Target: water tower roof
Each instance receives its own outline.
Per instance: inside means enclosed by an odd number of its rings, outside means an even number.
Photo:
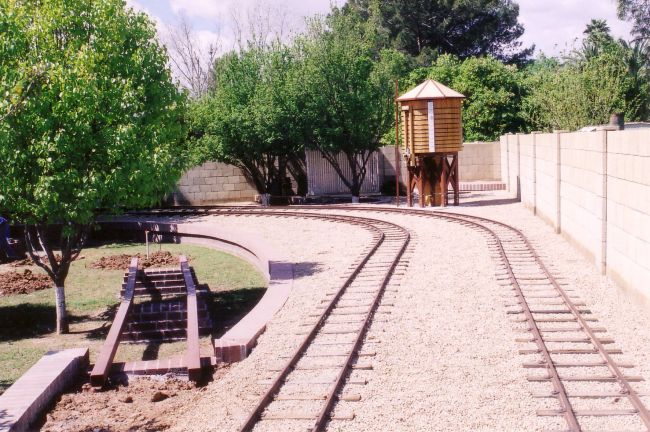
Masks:
[[[398,98],[397,101],[426,100],[435,99],[458,98],[465,98],[465,96],[436,81],[429,79]]]

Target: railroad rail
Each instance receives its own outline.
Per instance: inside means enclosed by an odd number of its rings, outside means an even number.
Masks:
[[[309,423],[309,430],[322,431],[331,417],[334,406],[339,398],[346,398],[341,393],[352,368],[369,368],[356,362],[366,356],[361,350],[365,336],[393,273],[400,262],[409,244],[411,235],[408,230],[390,222],[354,216],[330,215],[303,212],[255,210],[250,209],[231,209],[226,213],[230,216],[293,217],[315,219],[358,226],[372,233],[371,243],[367,245],[362,256],[340,286],[334,291],[328,293],[321,308],[310,317],[314,319],[298,347],[277,374],[267,391],[261,396],[240,430],[249,431],[262,423],[270,421],[303,421]],[[306,384],[300,380],[300,373],[312,371],[318,375],[325,373],[332,378],[323,381],[313,380],[308,383],[309,387],[326,387],[323,392],[315,392],[311,389],[298,393],[290,389]],[[287,411],[282,405],[288,403],[304,405],[299,409]],[[348,413],[341,418],[352,418],[353,414]],[[173,214],[169,210],[157,214]],[[186,209],[181,214],[188,214]]]
[[[90,374],[90,384],[95,387],[102,387],[106,384],[111,373],[158,374],[168,371],[187,370],[188,378],[193,381],[199,381],[202,376],[203,365],[210,359],[202,359],[200,355],[199,328],[199,310],[194,275],[186,257],[180,255],[179,259],[180,269],[166,269],[138,270],[138,258],[132,258],[123,286],[120,305],[95,364]],[[139,342],[155,340],[174,340],[183,338],[187,339],[187,351],[181,358],[159,359],[154,366],[147,362],[113,363],[118,348],[123,339]],[[143,322],[136,320],[138,313],[133,309],[144,304],[134,305],[135,297],[149,297],[161,300],[185,295],[184,312],[173,307],[181,305],[182,301],[171,303],[164,307],[160,305],[160,309],[152,310],[158,302],[144,302],[148,309],[147,313],[140,310],[140,315],[156,317]],[[170,310],[161,313],[166,307]]]
[[[133,303],[136,281],[136,276],[138,268],[138,258],[133,257],[131,260],[128,270],[128,278],[123,296],[121,302],[106,339],[103,345],[97,360],[90,374],[90,381],[93,386],[101,387],[105,384],[109,375],[115,355],[117,351],[122,333],[125,327]]]
[[[317,217],[314,212],[325,211],[331,216],[353,212],[364,212],[364,217],[349,216],[350,220],[367,220],[368,212],[378,214],[397,214],[436,219],[464,225],[486,235],[489,247],[497,264],[497,278],[502,285],[510,288],[514,303],[508,305],[508,314],[516,317],[514,322],[525,326],[520,330],[530,335],[524,338],[517,338],[517,342],[534,344],[534,348],[519,350],[519,354],[538,357],[536,361],[523,363],[524,368],[545,371],[544,375],[528,375],[528,381],[550,383],[552,391],[533,394],[537,398],[549,398],[557,401],[558,408],[537,410],[538,416],[554,416],[563,418],[569,431],[580,432],[590,428],[611,430],[612,420],[620,420],[618,427],[627,430],[631,428],[650,430],[650,413],[642,398],[650,395],[636,390],[632,383],[642,381],[642,377],[625,374],[622,370],[635,367],[614,357],[623,352],[611,346],[615,340],[602,336],[606,329],[593,325],[598,321],[570,287],[566,286],[553,275],[526,236],[515,227],[482,217],[446,212],[373,206],[292,206],[287,210],[244,207],[193,207],[160,212],[164,214],[265,214],[271,216],[284,214],[296,217]],[[297,364],[296,360],[288,363],[247,421],[241,430],[250,430],[281,390],[281,385]],[[298,360],[306,351],[330,315],[322,315],[310,336],[296,353]],[[312,430],[321,430],[330,412],[324,411]],[[608,406],[580,408],[585,400],[603,402]],[[596,391],[576,390],[575,383],[595,385]],[[601,382],[616,386],[615,390],[602,390],[598,386]],[[627,401],[626,408],[610,408],[620,400]],[[328,394],[326,408],[331,411],[333,398]],[[595,425],[597,419],[604,419],[605,425],[602,429]],[[374,239],[378,250],[384,239]],[[391,272],[387,272],[382,279],[384,286]],[[392,270],[399,259],[397,255],[390,266]],[[332,299],[332,309],[341,298]],[[346,288],[342,287],[341,292],[345,294]],[[366,261],[371,260],[375,250]],[[336,394],[338,387],[330,394]]]

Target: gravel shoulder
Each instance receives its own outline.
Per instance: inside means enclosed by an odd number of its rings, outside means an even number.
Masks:
[[[562,422],[536,416],[536,409],[553,407],[551,402],[531,398],[531,393],[542,389],[527,382],[522,362],[529,359],[516,354],[525,344],[514,342],[521,335],[506,313],[509,293],[495,278],[495,263],[489,255],[485,235],[454,223],[411,216],[358,212],[363,216],[395,222],[411,230],[414,236],[409,268],[390,285],[381,310],[371,327],[363,350],[377,353],[369,360],[374,369],[353,371],[352,378],[368,379],[367,385],[347,385],[343,393],[361,395],[361,402],[339,402],[336,411],[356,413],[353,421],[332,421],[328,430],[355,431],[383,430],[404,431],[536,431],[563,428]],[[199,391],[179,393],[174,404],[174,416],[164,427],[176,431],[201,430],[225,431],[236,430],[275,375],[272,369],[280,367],[299,342],[301,326],[328,290],[335,288],[370,239],[370,234],[362,229],[342,224],[305,219],[283,219],[267,217],[206,216],[194,219],[195,223],[218,225],[220,229],[233,229],[260,237],[278,249],[295,264],[295,284],[287,303],[271,322],[248,359],[215,372],[215,380]],[[470,214],[499,220],[518,227],[530,238],[545,262],[574,288],[625,354],[622,358],[639,366],[631,372],[650,378],[650,335],[644,331],[649,312],[605,277],[573,247],[547,225],[518,203],[511,202],[504,192],[480,193],[463,199],[461,207],[451,207],[443,211]],[[129,430],[126,423],[111,430]],[[638,390],[649,390],[641,382]]]

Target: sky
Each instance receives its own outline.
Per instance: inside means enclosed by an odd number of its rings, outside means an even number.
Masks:
[[[341,6],[346,0],[127,0],[127,3],[137,9],[147,12],[156,22],[164,40],[167,26],[177,24],[180,16],[185,16],[189,20],[204,46],[218,39],[222,50],[226,51],[235,47],[235,21],[246,22],[246,14],[259,14],[270,17],[270,25],[275,28],[293,29],[297,31],[305,27],[303,17],[327,12],[332,4]],[[543,52],[547,55],[557,55],[566,50],[571,48],[576,38],[581,38],[585,25],[592,19],[606,19],[615,37],[630,38],[630,24],[616,19],[616,0],[519,0],[520,10],[519,20],[525,26],[525,33],[521,39],[525,46],[536,45],[536,53]]]

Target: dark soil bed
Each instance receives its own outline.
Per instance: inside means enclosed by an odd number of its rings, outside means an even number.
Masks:
[[[52,281],[47,275],[35,273],[28,269],[25,269],[22,273],[18,272],[12,272],[0,273],[0,296],[3,296],[19,294],[27,294],[52,287]]]
[[[54,432],[71,431],[100,431],[104,432],[133,431],[159,431],[168,429],[175,416],[171,413],[177,412],[197,390],[193,383],[176,379],[162,380],[140,378],[131,380],[128,385],[119,385],[102,392],[94,392],[87,383],[78,393],[64,394],[51,412],[47,414],[45,424],[41,430]]]
[[[139,259],[139,265],[141,268],[160,267],[176,266],[179,264],[178,257],[173,255],[167,251],[161,251],[150,254],[149,258],[142,254],[138,254],[134,255]],[[92,263],[89,267],[94,269],[111,270],[127,270],[133,255],[121,254],[119,255],[115,255],[103,257]]]

